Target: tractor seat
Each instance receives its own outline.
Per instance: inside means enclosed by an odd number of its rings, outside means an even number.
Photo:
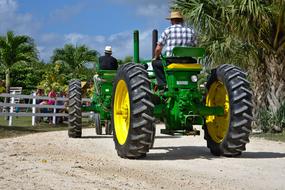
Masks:
[[[172,51],[172,57],[167,57],[166,60],[166,66],[168,71],[178,70],[181,71],[189,70],[193,71],[194,70],[198,70],[198,71],[202,70],[202,65],[200,64],[198,64],[198,62],[195,58],[199,59],[205,56],[205,51],[203,48],[183,47],[174,47]]]
[[[180,71],[191,70],[202,70],[202,65],[197,63],[197,60],[191,57],[170,57],[166,58],[166,65],[167,71],[180,70]]]
[[[197,60],[191,57],[167,57],[166,60],[166,66],[167,66],[173,63],[178,64],[194,64],[192,63],[196,64],[197,62]]]

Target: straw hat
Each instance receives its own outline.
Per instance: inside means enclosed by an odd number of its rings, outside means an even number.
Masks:
[[[112,53],[112,47],[110,46],[106,46],[105,49],[105,53]]]
[[[179,11],[173,11],[169,14],[171,15],[165,19],[171,20],[169,19],[177,19],[175,18],[179,19],[183,19],[183,17]]]

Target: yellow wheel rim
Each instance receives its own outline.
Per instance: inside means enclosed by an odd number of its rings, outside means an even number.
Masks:
[[[113,109],[114,119],[114,125],[115,129],[116,137],[118,141],[121,145],[125,144],[126,141],[128,136],[130,123],[130,102],[128,90],[127,85],[124,80],[120,80],[117,84]]]
[[[212,115],[206,117],[206,123],[208,131],[209,134],[213,141],[217,143],[221,143],[224,139],[227,134],[230,122],[230,109],[229,98],[228,93],[224,84],[219,81],[215,81],[211,86],[207,95],[206,100],[206,106],[211,107],[215,107],[219,106],[224,108],[224,113],[226,113],[222,116],[218,116]]]

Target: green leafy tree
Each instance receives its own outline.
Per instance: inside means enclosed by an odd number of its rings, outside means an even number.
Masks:
[[[44,71],[43,80],[39,83],[38,87],[44,89],[46,94],[53,89],[57,92],[67,91],[67,86],[68,80],[67,75],[64,71],[64,68],[62,64],[58,63],[53,63],[51,64],[46,64],[45,73]]]
[[[121,65],[127,63],[133,62],[133,57],[131,56],[127,56],[123,59],[118,59],[118,65]]]
[[[19,64],[31,63],[37,60],[37,53],[34,42],[33,41],[29,36],[23,35],[15,35],[13,31],[8,31],[6,35],[4,36],[0,36],[0,64],[5,71],[6,85],[6,92],[9,92],[11,81],[10,77],[11,75],[11,70],[14,65]]]
[[[123,61],[123,63],[128,63],[133,62],[133,56],[126,56]]]
[[[98,62],[98,52],[95,50],[91,50],[86,46],[85,45],[75,46],[71,44],[66,44],[63,48],[57,49],[54,50],[51,60],[52,63],[61,63],[64,67],[66,71],[66,72],[70,73],[70,78],[78,78],[82,77],[88,68],[86,68],[86,64],[89,63],[93,63]]]
[[[202,0],[174,0],[173,8],[181,11],[186,16],[186,21],[194,27],[199,37],[199,46],[205,47],[208,53],[210,61],[215,64],[231,63],[239,65],[246,68],[253,83],[254,100],[257,110],[264,107],[274,112],[278,110],[285,98],[285,12],[285,1],[281,0],[218,0],[214,1]]]
[[[14,86],[19,86],[23,87],[23,94],[29,94],[36,89],[40,81],[42,81],[44,78],[46,64],[44,62],[40,62],[36,61],[29,64],[18,64],[14,66],[11,70],[11,85]]]

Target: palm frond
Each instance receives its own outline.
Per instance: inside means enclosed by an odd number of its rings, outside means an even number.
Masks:
[[[66,44],[63,48],[57,49],[55,49],[53,55],[51,59],[53,63],[59,62],[64,64],[66,68],[70,70],[70,71],[78,74],[83,67],[85,67],[85,63],[97,61],[98,57],[98,52],[94,50],[90,50],[86,45],[77,45],[75,46],[71,44]]]

